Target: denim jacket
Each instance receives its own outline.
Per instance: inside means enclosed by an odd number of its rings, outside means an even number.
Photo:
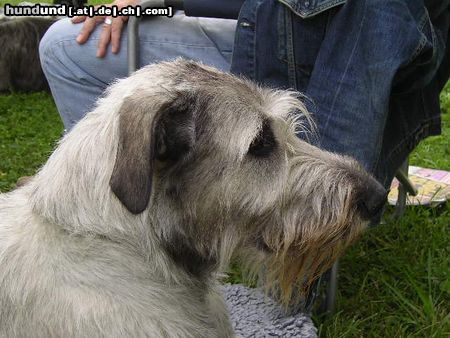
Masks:
[[[231,71],[245,76],[265,85],[281,88],[293,88],[306,94],[308,107],[315,117],[320,138],[319,145],[328,150],[353,156],[382,182],[388,186],[396,170],[422,138],[440,133],[439,93],[447,81],[450,71],[450,58],[448,38],[450,19],[450,0],[246,0],[240,10],[234,48]]]
[[[321,13],[335,6],[342,4],[346,2],[346,0],[278,0],[285,5],[297,15],[303,18],[308,18]]]

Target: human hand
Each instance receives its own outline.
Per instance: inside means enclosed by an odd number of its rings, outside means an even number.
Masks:
[[[88,17],[86,16],[74,16],[71,21],[75,24],[83,22],[83,26],[76,40],[79,44],[83,44],[87,41],[97,25],[103,23],[102,31],[100,37],[96,56],[100,58],[104,57],[107,51],[108,45],[111,44],[112,53],[117,54],[120,50],[120,39],[124,24],[128,20],[128,16],[109,17],[103,16]],[[139,4],[140,0],[115,0],[112,4],[104,5],[109,7],[114,5],[118,7],[119,10],[128,6],[135,6]]]

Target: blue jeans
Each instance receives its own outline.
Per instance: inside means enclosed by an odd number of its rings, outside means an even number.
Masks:
[[[127,77],[126,28],[123,33],[121,41],[121,51],[117,54],[108,53],[104,59],[95,58],[101,25],[97,27],[88,41],[83,45],[79,45],[75,40],[83,24],[73,24],[67,19],[63,19],[51,26],[40,43],[40,56],[43,69],[49,83],[51,91],[66,129],[68,130],[88,112],[93,109],[97,98],[101,96],[106,87],[117,78]],[[181,57],[196,60],[215,67],[224,71],[228,71],[230,67],[234,35],[236,24],[236,20],[193,18],[182,15],[176,15],[172,18],[156,17],[142,21],[140,28],[140,64],[145,65]]]
[[[240,12],[236,34],[231,72],[241,74],[262,84],[278,87],[290,87],[306,94],[309,99],[309,110],[313,112],[318,128],[321,148],[354,157],[384,185],[389,186],[396,170],[422,138],[440,133],[439,93],[448,78],[450,71],[449,39],[450,0],[246,0]]]

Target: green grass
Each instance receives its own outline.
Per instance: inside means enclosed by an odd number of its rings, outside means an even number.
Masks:
[[[422,207],[408,210],[403,218],[397,222],[392,221],[368,232],[363,240],[349,251],[341,261],[339,293],[337,308],[339,312],[319,325],[323,337],[443,337],[449,333],[449,317],[448,308],[450,292],[448,277],[449,270],[448,265],[449,225],[450,219],[448,208],[431,209]]]
[[[54,146],[55,142],[61,135],[63,128],[54,104],[52,99],[47,93],[36,93],[32,94],[18,94],[4,95],[0,96],[0,191],[4,192],[13,188],[17,179],[21,176],[28,175],[32,175],[40,165],[44,163]]]
[[[450,83],[449,81],[440,96],[441,108],[443,112],[442,117],[442,135],[435,137],[431,137],[420,144],[410,158],[410,163],[424,167],[439,168],[450,171]]]
[[[398,221],[392,220],[387,212],[385,224],[368,231],[362,240],[350,249],[341,260],[337,307],[337,313],[329,318],[314,317],[322,337],[450,337],[450,331],[450,268],[450,220],[449,203],[438,208],[416,207],[407,209],[406,214]],[[21,176],[31,175],[44,163],[62,132],[62,126],[51,97],[46,93],[0,95],[0,191],[5,192],[14,188],[16,180]],[[450,170],[450,81],[441,95],[441,104],[443,112],[443,131],[441,136],[431,137],[420,144],[410,157],[410,164]],[[239,281],[239,272],[233,271],[231,280]],[[7,1],[16,4],[19,0]],[[0,0],[0,5],[6,2]]]

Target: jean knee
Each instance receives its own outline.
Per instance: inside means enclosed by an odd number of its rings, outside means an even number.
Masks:
[[[71,23],[70,19],[61,19],[51,25],[42,38],[39,45],[39,54],[42,66],[45,70],[46,64],[51,64],[50,59],[54,58],[57,55],[63,55],[63,53],[58,53],[57,50],[63,48],[63,41],[71,40],[75,40],[79,30],[77,26]]]

